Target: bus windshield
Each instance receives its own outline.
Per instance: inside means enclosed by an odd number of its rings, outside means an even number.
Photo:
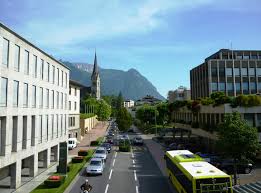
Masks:
[[[216,193],[229,192],[231,189],[230,182],[230,178],[210,178],[206,179],[197,179],[196,182],[196,187],[197,193],[209,193],[207,192]]]

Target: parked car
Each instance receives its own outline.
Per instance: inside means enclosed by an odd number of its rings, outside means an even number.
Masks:
[[[221,162],[217,163],[217,164],[216,168],[217,167],[223,171],[228,174],[233,174],[234,172],[234,167],[233,160],[231,159],[224,159],[226,160],[221,160]],[[237,165],[237,173],[240,174],[247,174],[251,173],[252,169],[253,169],[253,165],[250,163],[246,161],[238,161],[236,165]]]
[[[75,138],[69,138],[68,141],[68,149],[71,150],[77,147],[77,139]]]
[[[132,128],[130,128],[130,130],[129,128],[127,132],[130,133],[134,133],[134,129]]]
[[[135,137],[133,140],[133,144],[136,145],[143,145],[143,139],[140,137]]]
[[[108,153],[112,152],[111,151],[111,144],[109,143],[104,143],[100,146],[103,147],[105,147]]]
[[[114,142],[112,138],[111,137],[107,137],[106,139],[106,143],[108,143],[113,144]]]
[[[104,160],[105,162],[107,158],[107,152],[106,148],[102,147],[98,147],[100,148],[97,148],[93,156],[95,158],[100,158]]]
[[[87,166],[86,171],[87,175],[99,174],[102,175],[105,165],[104,161],[102,160],[104,159],[98,158],[92,158],[90,161],[89,165]]]

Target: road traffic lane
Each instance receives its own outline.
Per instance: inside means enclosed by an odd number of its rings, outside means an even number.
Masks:
[[[71,193],[76,193],[80,192],[80,186],[84,183],[86,179],[88,179],[90,184],[93,188],[91,192],[94,193],[103,193],[105,189],[108,182],[108,178],[110,174],[110,172],[112,165],[112,161],[116,152],[114,151],[113,151],[109,154],[108,155],[105,168],[102,175],[96,176],[87,176],[86,171],[85,172],[86,167],[84,167],[84,170],[80,172],[80,177],[73,186],[73,187],[70,192]]]
[[[111,177],[111,178],[108,185],[108,189],[106,193],[136,193],[136,184],[134,176],[133,164],[132,160],[131,153],[128,153],[118,152]]]

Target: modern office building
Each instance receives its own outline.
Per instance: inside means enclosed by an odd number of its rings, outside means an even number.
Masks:
[[[247,50],[236,50],[222,49],[206,58],[204,63],[194,68],[190,72],[191,94],[191,98],[194,99],[210,96],[213,92],[219,91],[223,91],[229,96],[236,96],[240,94],[252,94],[261,93],[261,51]]]
[[[183,86],[179,86],[181,87],[177,87],[179,88],[173,91],[169,91],[168,94],[168,101],[171,103],[177,100],[190,100],[191,98],[190,94],[190,90]]]
[[[69,115],[69,119],[68,124],[69,122],[68,129],[68,137],[71,138],[76,138],[79,140],[81,140],[80,118],[80,91],[83,86],[84,88],[84,86],[77,82],[73,80],[70,80],[69,83],[69,94],[68,101]]]
[[[59,158],[59,143],[67,140],[68,135],[67,131],[68,125],[68,111],[67,103],[69,92],[69,69],[64,65],[7,27],[0,23],[0,184],[14,188],[20,187],[23,176],[35,177],[39,171],[50,166],[50,162],[56,162]]]

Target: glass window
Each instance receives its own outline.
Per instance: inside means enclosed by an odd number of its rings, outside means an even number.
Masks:
[[[51,108],[54,109],[54,90],[52,90],[51,93]]]
[[[261,76],[261,68],[257,68],[256,70],[257,74],[257,76]]]
[[[40,76],[43,81],[44,79],[44,61],[45,60],[41,59],[40,72]]]
[[[256,55],[251,55],[251,57],[249,58],[254,59],[258,59],[258,56]]]
[[[243,56],[242,55],[238,55],[237,54],[236,59],[243,59]]]
[[[217,77],[217,67],[211,67],[211,73],[212,77]]]
[[[216,82],[212,82],[211,84],[212,92],[214,92],[218,90],[218,84]]]
[[[239,83],[235,83],[236,89],[236,91],[241,91],[241,84]]]
[[[232,68],[226,68],[226,75],[228,76],[232,76]]]
[[[238,68],[234,68],[234,75],[236,76],[240,76],[240,69]]]
[[[23,102],[23,107],[28,107],[28,84],[26,83],[24,83],[24,89]]]
[[[47,63],[47,80],[49,83],[50,79],[50,65],[51,64]]]
[[[61,93],[61,109],[63,109],[63,93]]]
[[[248,91],[249,87],[248,82],[243,82],[243,89],[244,91]]]
[[[40,105],[39,103],[40,108],[43,108],[43,89],[44,88],[40,87]]]
[[[59,68],[57,68],[57,84],[59,87],[59,80],[60,82],[59,78],[60,80],[59,73]]]
[[[250,59],[250,56],[246,55],[245,56],[244,54],[243,59]]]
[[[220,82],[219,85],[219,90],[221,91],[225,91],[225,83],[224,82]]]
[[[67,111],[67,94],[65,94],[65,108]]]
[[[55,66],[52,66],[53,69],[52,70],[53,75],[52,82],[54,85],[55,81]]]
[[[40,134],[39,139],[39,143],[42,143],[43,133],[43,124],[42,115],[40,115],[39,118],[39,125],[40,131],[39,136]]]
[[[261,82],[258,82],[258,92],[261,93]]]
[[[69,110],[71,110],[71,101],[69,101]]]
[[[59,92],[57,90],[57,109],[59,109]]]
[[[227,90],[229,91],[233,91],[234,89],[233,90],[233,86],[234,88],[233,83],[227,83]]]
[[[64,74],[62,70],[61,73],[62,79],[61,84],[62,88],[64,84],[63,85]]]
[[[27,76],[29,73],[29,52],[26,50],[25,49],[24,56],[24,72]]]
[[[78,103],[74,102],[74,110],[77,110],[77,104]]]
[[[250,82],[250,87],[251,91],[256,91],[256,83],[254,82]]]
[[[65,73],[65,86],[67,89],[67,73]]]
[[[249,75],[251,76],[255,76],[255,68],[249,68]]]
[[[225,75],[225,68],[220,66],[219,69],[219,75],[220,77],[224,77]]]
[[[35,108],[36,106],[36,87],[34,84],[32,87],[32,107]]]
[[[4,38],[3,37],[3,41],[2,54],[2,65],[6,66],[7,67],[9,63],[9,40],[8,40]]]
[[[36,79],[37,75],[37,55],[36,57],[34,54],[33,59],[34,57],[33,62],[32,68],[33,66],[32,70],[32,74],[34,78],[35,77]]]
[[[14,69],[17,71],[19,71],[20,65],[20,47],[16,45],[15,44],[15,49],[14,58],[15,56],[14,61]]]
[[[241,75],[243,76],[247,76],[248,75],[247,72],[247,68],[241,68]]]
[[[7,91],[8,85],[7,87],[8,81],[8,79],[2,77],[1,80],[0,100],[0,106],[7,106]]]
[[[46,108],[49,108],[49,89],[46,89]]]
[[[13,106],[16,107],[18,106],[18,102],[19,92],[19,82],[18,81],[14,81],[13,84]]]

